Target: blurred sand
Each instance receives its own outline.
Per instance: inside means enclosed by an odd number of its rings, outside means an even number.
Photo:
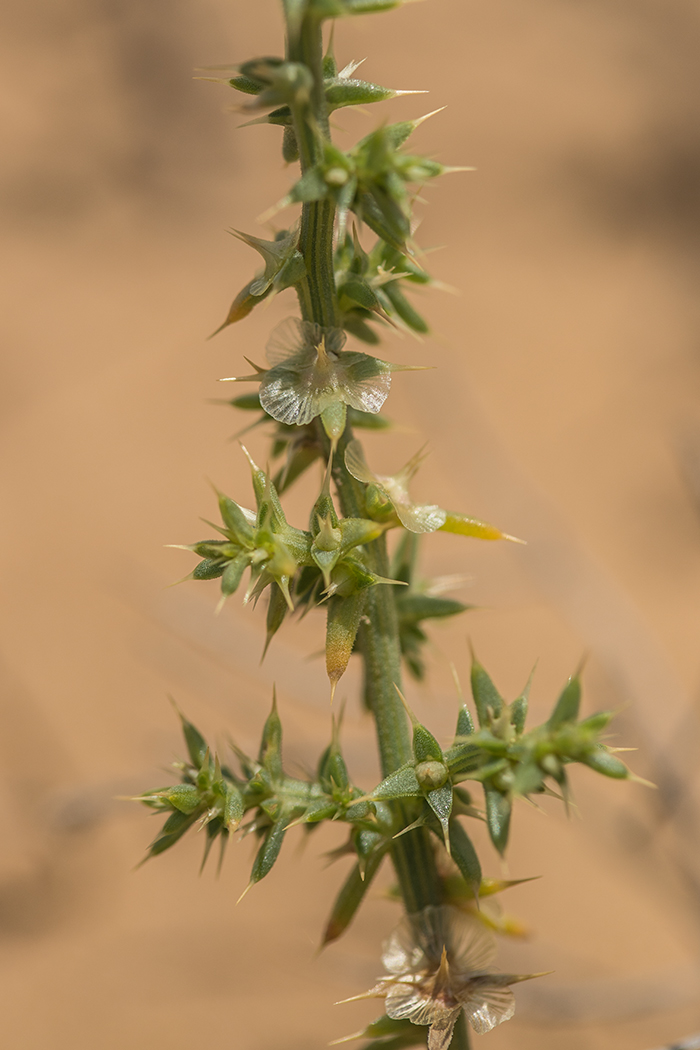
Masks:
[[[312,617],[286,631],[259,668],[264,619],[234,601],[214,620],[216,584],[165,589],[192,566],[187,555],[162,546],[197,539],[214,508],[206,477],[245,503],[249,484],[246,465],[230,435],[246,421],[207,403],[248,353],[259,359],[269,328],[295,309],[289,293],[210,343],[204,342],[258,262],[223,230],[245,228],[288,186],[275,128],[237,129],[225,89],[190,81],[192,68],[280,50],[280,18],[275,2],[8,1],[3,7],[2,324],[3,607],[1,625],[3,747],[0,880],[0,993],[5,1043],[21,1050],[179,1050],[216,1041],[239,1050],[316,1050],[375,1015],[376,1005],[331,1006],[368,986],[377,971],[378,944],[396,917],[377,892],[344,941],[316,958],[319,931],[345,868],[324,869],[320,854],[339,842],[335,829],[322,829],[301,855],[290,843],[273,874],[234,908],[248,877],[250,841],[232,847],[222,877],[197,876],[201,843],[193,840],[134,873],[154,828],[142,811],[113,799],[152,787],[181,749],[168,692],[208,735],[254,747],[276,679],[290,766],[309,767],[327,740],[329,720],[324,669],[307,657],[319,648],[321,621]],[[424,247],[449,245],[428,260],[436,277],[460,289],[460,296],[431,293],[422,304],[436,332],[425,344],[387,339],[387,359],[436,365],[435,371],[396,379],[387,412],[407,429],[368,444],[375,462],[389,473],[429,436],[434,454],[415,487],[419,496],[481,516],[528,540],[526,549],[434,538],[426,544],[425,573],[469,572],[462,597],[481,608],[435,634],[436,650],[429,686],[409,689],[411,704],[442,734],[450,734],[456,705],[447,660],[467,679],[466,633],[504,691],[514,696],[538,657],[532,715],[542,714],[585,652],[586,709],[620,708],[619,740],[640,746],[630,763],[661,791],[574,776],[580,818],[520,808],[509,860],[511,877],[545,876],[512,891],[503,903],[534,929],[530,942],[504,946],[503,967],[556,970],[555,976],[519,991],[516,1019],[475,1043],[493,1050],[647,1050],[700,1027],[700,881],[697,784],[700,593],[700,374],[697,284],[700,218],[700,12],[689,0],[431,1],[337,27],[339,60],[368,57],[365,76],[397,88],[432,88],[424,108],[449,107],[419,130],[416,145],[450,163],[476,166],[427,189],[420,239]],[[347,675],[347,750],[355,780],[369,787],[377,772],[369,728],[355,705],[356,669]],[[373,112],[338,115],[342,143],[383,119]],[[301,525],[314,478],[288,499],[292,520]],[[409,97],[383,112],[414,116],[424,103]],[[501,872],[495,853],[482,841],[488,874]],[[264,434],[253,433],[250,448],[264,458]]]

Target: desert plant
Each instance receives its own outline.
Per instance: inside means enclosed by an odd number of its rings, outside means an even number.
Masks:
[[[332,143],[328,115],[339,107],[375,104],[400,93],[356,77],[357,63],[338,69],[328,22],[398,7],[400,0],[284,0],[286,55],[251,59],[214,78],[243,95],[252,121],[279,126],[285,161],[300,161],[301,175],[265,218],[301,204],[301,218],[266,238],[235,233],[261,256],[264,266],[236,296],[221,328],[242,320],[262,301],[293,287],[301,313],[274,329],[267,346],[267,364],[233,380],[259,385],[230,403],[274,427],[271,456],[277,470],[263,470],[250,459],[255,510],[218,493],[221,524],[212,527],[216,535],[188,547],[200,559],[191,575],[195,580],[220,580],[222,602],[238,591],[249,569],[245,602],[267,595],[267,647],[287,616],[319,605],[326,608],[326,660],[331,699],[354,651],[364,665],[363,703],[375,723],[383,780],[370,790],[354,784],[342,756],[340,715],[313,778],[292,778],[282,765],[282,726],[275,701],[263,729],[259,753],[254,759],[237,750],[235,767],[220,760],[188,719],[181,715],[188,756],[177,765],[178,783],[146,793],[140,800],[168,816],[148,855],[163,853],[194,826],[206,827],[206,851],[238,830],[259,840],[249,886],[270,874],[289,829],[330,820],[346,823],[353,864],[324,929],[324,945],[346,931],[384,860],[393,864],[405,916],[384,949],[385,976],[366,994],[385,999],[385,1014],[359,1034],[375,1050],[426,1044],[431,1049],[469,1046],[468,1026],[483,1033],[514,1014],[513,984],[529,977],[492,971],[495,943],[488,912],[474,907],[478,900],[511,884],[482,878],[480,863],[463,820],[485,819],[492,842],[501,855],[506,849],[514,800],[547,792],[567,800],[567,767],[575,762],[619,780],[632,774],[602,741],[611,713],[579,719],[580,685],[578,673],[568,681],[545,724],[527,728],[528,686],[509,704],[475,657],[470,677],[477,723],[465,703],[457,703],[455,735],[446,748],[410,713],[401,692],[402,663],[416,679],[424,676],[425,623],[462,613],[466,606],[422,586],[416,576],[419,537],[439,530],[488,541],[513,540],[498,528],[467,515],[412,501],[408,486],[423,457],[419,451],[391,477],[378,474],[369,466],[355,431],[387,427],[381,411],[399,366],[345,344],[348,338],[372,347],[393,328],[425,334],[429,328],[410,301],[411,288],[432,283],[414,243],[412,209],[417,188],[452,169],[409,150],[406,143],[423,119],[381,124],[346,152]],[[306,531],[289,525],[280,500],[286,489],[317,460],[325,468]],[[475,805],[478,784],[483,792],[484,812]],[[390,554],[387,542],[390,532],[399,534]]]

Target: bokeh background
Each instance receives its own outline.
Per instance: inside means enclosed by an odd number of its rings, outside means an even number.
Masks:
[[[2,224],[2,499],[0,978],[4,1040],[22,1050],[177,1050],[214,1043],[242,1050],[317,1050],[376,1015],[376,1004],[331,1005],[373,983],[381,940],[398,917],[378,888],[346,938],[317,957],[319,933],[347,861],[325,870],[322,854],[340,842],[337,828],[289,839],[275,871],[235,908],[253,857],[250,839],[232,847],[221,877],[197,874],[202,844],[195,838],[134,872],[156,828],[145,811],[118,799],[168,781],[162,768],[183,752],[168,693],[222,749],[228,735],[254,749],[276,680],[290,769],[309,769],[327,739],[330,718],[320,647],[323,621],[313,616],[281,633],[260,668],[264,615],[234,601],[215,619],[216,583],[167,586],[192,568],[189,555],[162,546],[202,538],[216,505],[207,480],[250,503],[248,470],[233,436],[248,420],[209,400],[223,396],[216,379],[241,371],[244,353],[260,361],[268,331],[295,308],[291,292],[207,343],[259,259],[224,232],[231,226],[263,234],[254,221],[288,186],[276,128],[238,130],[232,91],[192,80],[193,68],[280,52],[281,20],[275,0],[7,0],[2,9],[0,220]],[[415,483],[418,498],[465,510],[529,541],[526,548],[433,536],[425,545],[424,574],[466,573],[459,596],[478,608],[436,631],[428,685],[408,688],[412,706],[443,736],[453,729],[456,701],[448,660],[468,679],[467,635],[505,694],[514,696],[537,659],[532,715],[541,717],[585,654],[585,710],[619,709],[616,740],[640,748],[629,760],[658,790],[573,772],[577,810],[519,808],[509,858],[510,877],[544,876],[509,892],[503,905],[531,929],[530,939],[503,945],[503,968],[557,971],[518,990],[517,1018],[474,1043],[493,1050],[648,1050],[700,1028],[700,887],[697,711],[700,682],[700,321],[697,292],[700,218],[700,10],[691,0],[434,0],[336,27],[340,63],[368,56],[363,75],[388,86],[432,91],[385,108],[337,115],[338,142],[348,143],[381,120],[448,106],[415,134],[416,145],[444,161],[477,168],[427,188],[419,237],[434,275],[458,293],[429,292],[420,301],[435,331],[425,342],[389,337],[385,357],[435,369],[396,377],[387,409],[397,431],[367,442],[371,461],[388,474],[429,437],[432,456]],[[345,745],[355,781],[370,788],[377,774],[370,727],[356,704],[357,669],[350,669],[339,692],[348,698]],[[288,499],[290,518],[302,526],[314,476]],[[477,835],[490,876],[503,869],[482,835]],[[258,429],[247,440],[264,461],[266,438]]]

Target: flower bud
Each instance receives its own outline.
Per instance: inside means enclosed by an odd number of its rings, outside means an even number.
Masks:
[[[433,790],[441,787],[446,783],[449,778],[449,770],[443,762],[430,760],[418,763],[415,767],[415,774],[421,787],[427,790]]]

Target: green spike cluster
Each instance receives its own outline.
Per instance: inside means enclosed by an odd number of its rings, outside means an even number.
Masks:
[[[432,284],[430,276],[413,260],[411,204],[417,187],[441,174],[468,169],[449,167],[429,158],[404,151],[405,142],[424,120],[427,116],[382,126],[367,135],[348,151],[339,150],[327,137],[319,136],[317,162],[305,166],[302,175],[283,198],[267,213],[266,219],[289,205],[328,201],[336,209],[337,229],[334,263],[341,327],[364,342],[376,344],[380,339],[369,322],[385,322],[423,335],[429,327],[405,295],[407,287]],[[247,122],[283,127],[282,153],[287,164],[299,160],[299,145],[294,128],[307,120],[311,87],[307,68],[298,62],[267,56],[240,63],[234,76],[204,78],[228,85],[249,98],[243,109],[270,111]],[[273,242],[231,231],[260,254],[266,267],[237,294],[222,325],[213,334],[246,317],[259,302],[285,289],[298,286],[308,273],[299,245],[299,229],[279,230]],[[358,62],[339,70],[331,44],[323,59],[323,88],[326,114],[348,106],[364,106],[417,92],[391,89],[354,77]],[[289,28],[304,18],[316,17],[320,22],[346,14],[385,10],[399,4],[358,2],[299,5],[287,13]],[[345,234],[349,212],[379,237],[371,251],[364,252],[356,235]]]
[[[493,845],[502,855],[507,847],[513,800],[547,792],[568,801],[569,791],[566,767],[577,762],[614,779],[637,779],[599,738],[614,715],[606,711],[578,721],[581,690],[578,675],[572,677],[564,688],[547,723],[525,731],[529,684],[512,704],[506,704],[482,665],[474,658],[471,674],[472,691],[478,720],[477,730],[465,705],[460,710],[453,744],[444,752],[432,734],[409,713],[413,726],[413,759],[389,775],[366,797],[374,802],[423,798],[424,804],[414,827],[424,824],[440,837],[466,882],[477,886],[481,880],[480,863],[465,829],[453,818],[460,812],[474,815],[471,797],[456,786],[469,780],[480,782],[484,792],[485,818]],[[554,791],[548,782],[556,784]]]
[[[527,689],[511,704],[506,703],[477,659],[472,664],[472,690],[479,726],[476,730],[467,706],[459,708],[454,739],[444,750],[433,734],[408,711],[412,724],[412,761],[395,770],[367,794],[352,783],[341,749],[339,720],[333,720],[330,744],[321,755],[314,779],[302,780],[285,773],[282,757],[282,727],[275,698],[264,727],[256,760],[235,749],[240,772],[221,762],[192,723],[180,714],[188,758],[174,765],[180,776],[180,782],[148,792],[137,799],[168,818],[148,850],[148,858],[166,851],[192,827],[206,829],[204,862],[216,837],[221,839],[222,855],[231,833],[255,834],[259,841],[248,888],[266,876],[275,865],[288,829],[302,824],[309,830],[328,819],[351,825],[349,840],[335,855],[354,857],[354,864],[342,886],[325,927],[322,945],[336,940],[350,925],[395,839],[423,825],[433,833],[436,849],[443,848],[459,875],[446,874],[442,881],[444,898],[457,906],[501,890],[512,883],[485,881],[473,843],[459,818],[485,819],[494,845],[501,855],[506,849],[513,800],[548,791],[548,779],[568,798],[566,766],[576,762],[619,780],[633,775],[599,738],[613,716],[604,712],[579,721],[580,685],[578,675],[570,678],[546,723],[526,732]],[[463,784],[468,781],[482,783],[486,813],[477,810]]]
[[[221,839],[222,857],[230,835],[237,830],[244,836],[254,834],[259,841],[248,888],[269,874],[278,857],[288,829],[301,825],[310,830],[324,820],[341,821],[351,825],[351,835],[342,853],[352,853],[356,859],[354,875],[342,889],[327,926],[324,944],[336,938],[347,928],[382,862],[399,827],[390,808],[365,800],[360,789],[352,784],[340,747],[339,726],[334,720],[331,742],[320,758],[314,779],[303,780],[287,775],[282,762],[282,727],[275,698],[263,730],[256,760],[235,747],[239,772],[220,762],[195,726],[180,714],[188,758],[173,765],[181,780],[175,784],[144,793],[137,799],[156,812],[168,814],[165,823],[147,851],[147,859],[170,849],[190,828],[206,829],[204,862],[216,837]]]
[[[212,525],[224,539],[208,539],[184,547],[202,558],[188,578],[199,580],[221,579],[221,604],[237,591],[248,568],[251,574],[244,601],[256,600],[269,587],[266,639],[263,656],[289,611],[307,611],[318,604],[327,607],[326,662],[332,697],[353,652],[365,608],[368,589],[379,585],[396,584],[396,608],[399,621],[401,650],[411,673],[421,679],[425,672],[423,649],[429,640],[422,626],[426,620],[445,618],[464,611],[469,607],[460,602],[432,595],[414,579],[417,537],[406,531],[396,553],[390,578],[381,576],[369,568],[365,548],[400,523],[389,501],[377,507],[370,504],[367,517],[339,517],[330,490],[330,473],[327,469],[322,489],[312,509],[308,530],[300,530],[287,523],[275,482],[249,458],[257,511],[247,510],[222,493],[217,493],[222,526]],[[296,478],[302,471],[297,447],[292,453],[291,467]],[[311,445],[305,457],[307,466],[318,457],[318,445]],[[501,538],[500,530],[478,523]],[[258,407],[250,398],[244,407]]]

